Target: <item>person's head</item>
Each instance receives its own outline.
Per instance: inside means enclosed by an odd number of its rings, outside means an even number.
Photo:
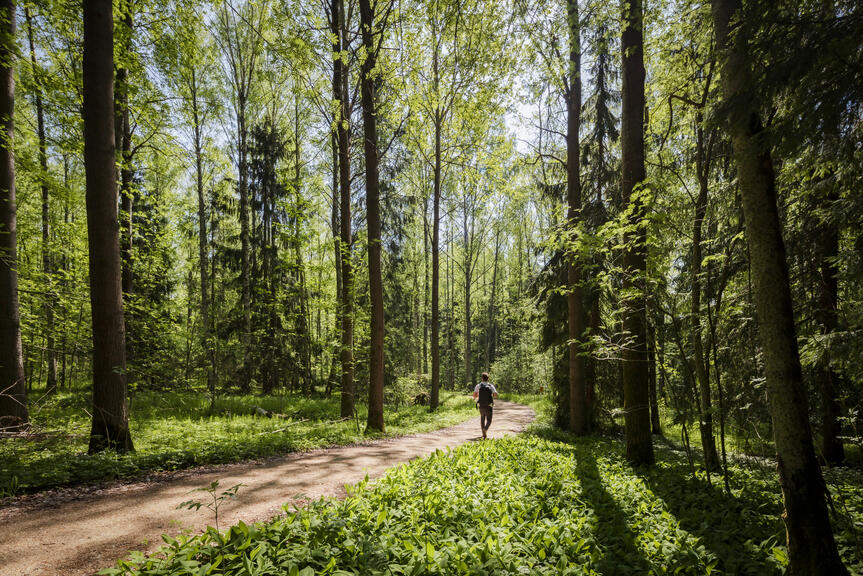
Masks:
[[[487,372],[483,372],[481,375],[481,378],[483,382],[488,382],[489,378],[489,374]]]

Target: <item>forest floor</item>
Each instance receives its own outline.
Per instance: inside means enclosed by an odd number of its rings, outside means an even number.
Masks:
[[[74,576],[88,574],[108,566],[133,549],[152,551],[163,545],[161,534],[198,533],[214,520],[213,514],[204,507],[197,511],[177,508],[180,503],[191,500],[205,501],[210,495],[194,491],[218,480],[219,492],[241,483],[236,500],[226,501],[219,510],[219,524],[223,529],[240,521],[248,523],[265,520],[283,513],[283,505],[296,506],[323,496],[342,496],[345,492],[344,485],[380,476],[390,467],[430,454],[437,450],[479,440],[478,417],[461,424],[432,432],[370,442],[358,445],[317,450],[260,461],[206,467],[169,474],[134,483],[120,483],[87,493],[76,491],[46,493],[0,510],[0,530],[5,536],[0,541],[0,572],[4,576]],[[521,432],[536,416],[531,408],[516,403],[498,402],[490,434],[492,438]]]

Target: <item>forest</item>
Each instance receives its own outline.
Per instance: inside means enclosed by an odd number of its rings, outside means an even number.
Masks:
[[[214,514],[181,535],[174,524],[110,549],[97,565],[55,563],[86,550],[86,542],[60,544],[55,552],[0,544],[0,573],[19,574],[532,574],[863,574],[863,5],[855,0],[618,0],[1,0],[0,5],[0,431],[0,525],[7,534],[40,510],[60,516],[72,500],[96,502],[103,490],[193,476],[204,486],[184,507]],[[339,477],[332,490],[303,499],[284,492],[282,514],[220,521],[219,507],[238,511],[257,497],[242,479],[229,489],[212,475],[342,447],[408,442],[427,433],[445,438],[410,457],[380,456],[387,472]],[[487,373],[500,395],[489,442],[480,442],[473,391]]]

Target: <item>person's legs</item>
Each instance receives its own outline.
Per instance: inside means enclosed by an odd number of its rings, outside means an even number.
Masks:
[[[482,435],[484,439],[487,435],[487,431],[490,426],[493,412],[492,407],[488,406],[489,407],[480,407]]]

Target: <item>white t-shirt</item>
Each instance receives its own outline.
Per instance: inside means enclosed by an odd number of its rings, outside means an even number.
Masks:
[[[498,392],[495,387],[491,382],[485,382],[491,387],[493,395],[494,394],[498,394]],[[480,383],[475,386],[474,394],[478,394],[479,393]]]

